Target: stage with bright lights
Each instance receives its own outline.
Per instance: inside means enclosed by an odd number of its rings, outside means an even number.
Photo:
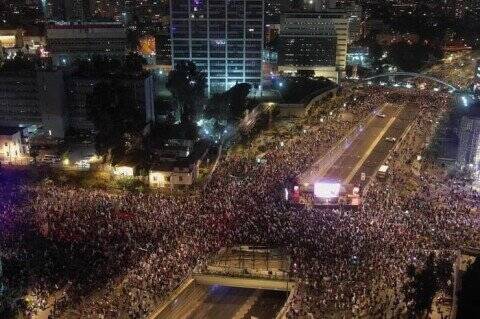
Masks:
[[[333,180],[319,180],[312,184],[287,183],[287,184],[284,190],[284,199],[290,203],[300,205],[320,207],[350,207],[355,208],[360,206],[361,202],[360,192],[359,188],[349,184],[342,184],[341,182]]]

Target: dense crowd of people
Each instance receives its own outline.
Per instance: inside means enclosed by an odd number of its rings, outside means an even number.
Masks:
[[[4,279],[8,287],[33,300],[27,307],[29,314],[46,307],[50,296],[60,293],[54,308],[53,317],[68,313],[84,318],[145,318],[163,298],[183,281],[196,265],[223,247],[247,243],[286,247],[293,259],[291,272],[298,279],[299,289],[291,303],[289,318],[325,317],[330,314],[346,318],[380,314],[394,319],[406,311],[400,287],[405,283],[407,265],[412,264],[420,267],[428,254],[433,251],[445,258],[453,258],[453,250],[462,245],[475,245],[480,238],[478,214],[479,196],[463,183],[454,181],[432,162],[424,160],[421,172],[416,172],[411,165],[412,158],[423,151],[425,141],[435,132],[427,130],[448,108],[451,101],[446,95],[417,91],[370,88],[358,93],[341,108],[313,129],[267,152],[264,163],[258,163],[252,158],[230,155],[222,161],[206,190],[183,195],[158,192],[134,193],[86,189],[32,182],[20,171],[6,171],[0,183],[0,254],[4,268]],[[405,143],[391,158],[392,176],[386,181],[373,183],[360,211],[302,207],[294,207],[281,200],[281,188],[286,180],[303,172],[372,110],[386,103],[415,103],[422,110]],[[415,191],[401,192],[407,183],[414,183]]]

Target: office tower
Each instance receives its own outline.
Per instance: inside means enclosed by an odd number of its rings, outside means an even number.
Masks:
[[[171,47],[170,35],[162,32],[158,34],[157,35],[155,39],[156,49],[156,60],[157,64],[164,65],[171,65],[172,62]]]
[[[92,13],[90,0],[65,0],[64,4],[65,6],[65,21],[84,21],[90,19]]]
[[[74,73],[70,75],[59,70],[54,71],[36,70],[38,71],[4,72],[0,74],[0,126],[25,127],[34,126],[45,133],[55,137],[63,138],[65,131],[69,129],[80,130],[93,130],[93,125],[87,117],[86,105],[88,97],[93,91],[96,84],[113,80],[107,77],[92,76]],[[149,74],[140,74],[138,75],[125,75],[120,79],[115,79],[132,92],[136,105],[142,113],[145,124],[155,121],[154,106],[154,89],[153,76]]]
[[[95,125],[88,119],[86,107],[88,98],[92,93],[96,85],[100,83],[108,83],[112,81],[117,81],[130,90],[136,103],[131,107],[136,107],[140,110],[143,119],[145,123],[150,123],[155,120],[154,103],[154,80],[152,74],[125,75],[120,79],[113,80],[110,78],[78,74],[65,75],[65,85],[67,92],[66,107],[68,110],[68,127],[76,130],[85,131],[93,130]]]
[[[131,23],[135,22],[146,23],[151,24],[160,22],[160,18],[168,14],[168,0],[124,0],[124,11]]]
[[[281,15],[281,14],[284,10],[283,5],[284,7],[284,2],[277,0],[265,0],[265,23],[268,24],[274,24],[279,23]]]
[[[20,126],[24,127],[33,125],[44,130],[44,132],[55,137],[63,138],[65,130],[65,123],[64,119],[65,111],[64,107],[65,103],[65,90],[63,74],[61,71],[18,72],[0,74],[0,125],[7,126]]]
[[[344,8],[347,10],[348,16],[349,41],[349,43],[351,43],[360,40],[362,32],[362,6],[353,4]]]
[[[330,79],[336,82],[344,75],[346,67],[346,60],[348,37],[348,15],[346,11],[341,9],[329,9],[328,11],[316,12],[304,12],[286,13],[282,18],[280,38],[281,47],[279,57],[279,72],[294,74],[302,70],[310,70],[314,72],[316,76],[322,76]]]
[[[126,14],[125,8],[126,4],[126,0],[114,0],[116,1],[108,0],[90,0],[90,12],[92,19],[96,20],[105,21],[109,20],[114,21],[120,21],[124,18],[124,14]]]
[[[65,19],[65,10],[64,1],[62,0],[42,0],[42,6],[44,15],[47,20],[55,20],[59,21]]]
[[[256,87],[260,86],[262,74],[261,70],[264,27],[264,0],[171,0],[170,4],[171,16],[171,28],[172,62],[174,67],[181,61],[190,60],[194,62],[207,76],[209,94],[226,91],[237,83],[249,83]]]
[[[66,66],[72,63],[76,59],[88,58],[94,55],[121,57],[126,53],[126,32],[125,27],[118,23],[55,23],[57,24],[47,26],[47,48],[52,57],[53,64],[56,66]]]

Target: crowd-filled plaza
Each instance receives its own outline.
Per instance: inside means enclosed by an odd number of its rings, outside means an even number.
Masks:
[[[55,185],[24,170],[3,169],[0,185],[0,250],[5,282],[11,293],[29,297],[24,311],[32,315],[51,304],[52,296],[56,296],[52,316],[72,318],[145,318],[165,296],[181,283],[197,264],[222,247],[248,243],[286,247],[292,256],[292,276],[298,278],[299,290],[291,302],[288,318],[401,318],[407,311],[402,289],[407,280],[407,266],[412,265],[421,268],[429,254],[434,252],[438,258],[453,261],[455,249],[463,245],[476,246],[480,241],[479,194],[463,181],[452,176],[430,156],[424,154],[428,142],[435,133],[434,124],[453,106],[452,98],[445,93],[370,87],[307,131],[267,151],[261,164],[251,157],[230,154],[223,159],[206,189],[183,193],[148,192],[144,193],[116,192]],[[385,181],[374,181],[365,197],[362,208],[358,211],[292,206],[282,200],[282,188],[286,180],[303,172],[370,112],[385,103],[414,103],[421,111],[406,139],[390,158],[391,176]],[[423,155],[420,172],[411,165],[419,154]],[[451,284],[446,277],[444,289],[451,291]]]

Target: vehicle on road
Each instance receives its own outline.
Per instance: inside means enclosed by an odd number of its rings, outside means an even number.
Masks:
[[[386,178],[389,168],[389,166],[387,165],[381,165],[379,169],[378,168],[377,176],[379,179],[383,179]]]
[[[396,138],[394,137],[387,137],[385,140],[388,142],[392,142],[392,143],[396,142]]]
[[[383,113],[379,113],[377,114],[376,115],[376,116],[381,118],[385,118],[387,116]]]

